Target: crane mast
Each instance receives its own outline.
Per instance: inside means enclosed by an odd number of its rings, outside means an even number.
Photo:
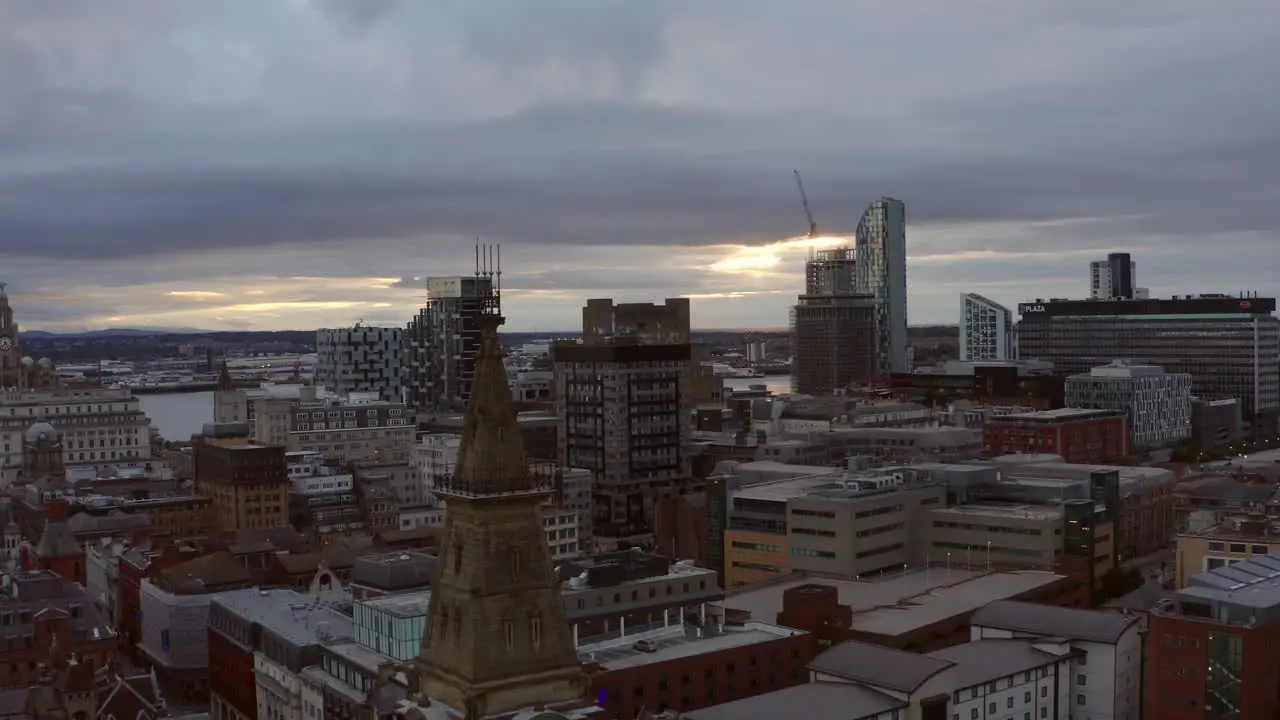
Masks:
[[[819,237],[818,229],[811,210],[803,184],[801,176],[798,170],[794,170],[794,173],[797,185],[802,201],[804,211],[808,222],[809,227],[808,238],[813,239]]]

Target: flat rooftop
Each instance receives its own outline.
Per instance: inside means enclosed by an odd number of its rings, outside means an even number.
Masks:
[[[802,585],[825,585],[837,588],[839,602],[850,606],[853,612],[852,630],[889,636],[900,635],[954,616],[971,612],[993,601],[1010,598],[1062,580],[1066,576],[1044,571],[1006,571],[989,573],[935,566],[873,581],[855,581],[802,576],[786,582],[753,588],[749,587],[727,597],[723,602],[726,608],[749,612],[755,621],[775,621],[783,605],[783,594],[788,589]]]
[[[606,671],[630,668],[768,642],[782,638],[808,634],[803,631],[763,622],[752,621],[740,626],[725,626],[722,633],[714,630],[709,636],[699,638],[683,625],[678,624],[580,646],[578,652],[582,661],[598,663]],[[639,651],[633,647],[639,640],[646,640],[657,648],[652,652]]]
[[[840,469],[832,469],[827,472],[749,485],[733,493],[735,498],[763,500],[784,502],[791,499],[805,496],[822,487],[828,486],[835,480],[843,476],[844,471]]]
[[[411,617],[426,616],[432,594],[429,589],[424,591],[387,595],[356,601],[360,604],[401,617]]]
[[[302,594],[290,588],[263,589],[249,588],[218,593],[213,597],[221,606],[250,622],[255,622],[299,647],[327,644],[331,642],[351,639],[353,635],[353,623],[350,612],[351,598],[348,591],[342,590]]]
[[[1062,518],[1062,511],[1060,507],[1054,506],[1023,504],[969,504],[958,506],[931,509],[930,512],[935,515],[948,515],[982,517],[1015,518],[1023,518],[1031,520],[1053,520]]]
[[[1009,421],[1048,422],[1055,422],[1071,420],[1080,420],[1115,416],[1119,415],[1121,411],[1075,408],[1061,408],[1050,410],[1046,410],[997,416],[988,419],[988,422]]]

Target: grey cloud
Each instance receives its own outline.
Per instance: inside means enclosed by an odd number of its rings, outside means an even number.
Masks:
[[[404,3],[400,0],[314,0],[315,4],[340,21],[360,30],[367,29],[401,9]]]
[[[915,255],[987,250],[1109,249],[1150,242],[1163,258],[1199,257],[1197,246],[1212,238],[1220,257],[1266,251],[1280,229],[1279,99],[1262,92],[1280,53],[1267,30],[1280,21],[1280,5],[1248,1],[1229,14],[1185,0],[1111,6],[1030,1],[994,14],[942,3],[896,8],[821,0],[792,7],[752,0],[698,3],[456,1],[432,4],[319,0],[309,4],[278,1],[58,3],[16,0],[0,10],[0,258],[36,267],[42,259],[96,260],[114,274],[94,280],[106,285],[151,281],[167,272],[202,281],[248,268],[269,275],[330,263],[344,272],[416,277],[475,238],[540,248],[768,242],[806,230],[790,169],[801,168],[821,228],[847,233],[867,203],[885,193],[907,200]],[[526,284],[653,288],[711,281],[695,273],[657,274],[651,268],[619,266],[594,278],[580,268],[525,278]],[[966,226],[1023,223],[1027,228],[981,237]]]

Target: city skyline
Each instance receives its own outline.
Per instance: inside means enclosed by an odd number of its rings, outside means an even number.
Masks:
[[[1111,5],[1028,3],[993,14],[936,2],[901,8],[818,1],[784,11],[764,3],[545,4],[537,10],[498,0],[445,8],[398,2],[181,2],[45,3],[20,0],[0,7],[0,96],[17,99],[1,107],[0,263],[25,329],[65,330],[184,325],[208,330],[310,328],[354,323],[403,326],[422,303],[421,277],[471,273],[474,238],[502,245],[509,331],[572,330],[588,297],[644,302],[689,295],[696,327],[782,327],[803,279],[806,222],[791,172],[800,167],[819,227],[850,236],[865,207],[885,194],[906,202],[909,322],[954,324],[956,294],[975,291],[1009,307],[1036,297],[1088,297],[1087,264],[1112,251],[1132,252],[1153,295],[1276,289],[1266,258],[1275,244],[1279,100],[1254,94],[1279,53],[1266,30],[1280,20],[1280,8],[1257,0],[1226,14],[1191,2]],[[834,93],[859,66],[857,92]]]

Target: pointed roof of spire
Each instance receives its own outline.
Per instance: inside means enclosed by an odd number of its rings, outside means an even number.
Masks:
[[[442,490],[445,494],[476,495],[537,492],[543,491],[542,482],[529,472],[498,336],[498,328],[505,321],[501,316],[485,314],[479,317],[481,340],[474,373],[471,394],[465,414],[457,464],[451,480]]]
[[[220,368],[216,387],[217,391],[235,391],[236,387],[231,377],[227,362],[224,358]]]

